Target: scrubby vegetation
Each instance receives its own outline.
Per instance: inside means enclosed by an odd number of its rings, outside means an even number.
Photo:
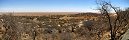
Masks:
[[[0,18],[0,40],[109,40],[110,38],[110,28],[108,24],[108,20],[103,16],[101,14],[89,13],[83,13],[68,15],[54,15],[44,16],[46,15],[42,16],[15,16],[11,15],[14,13],[7,15],[1,15]],[[120,27],[120,31],[119,29],[116,35],[120,37],[122,33],[122,36],[126,31],[128,28],[128,26],[124,27]],[[111,14],[111,15],[112,19],[113,18],[116,16],[112,16],[113,15],[115,14]]]

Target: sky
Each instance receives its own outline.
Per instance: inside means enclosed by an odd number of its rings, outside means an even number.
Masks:
[[[97,12],[97,11],[93,9],[96,9],[97,7],[95,0],[0,0],[0,11],[3,12]],[[129,7],[129,0],[110,0],[113,6],[120,7],[124,9],[125,8]]]

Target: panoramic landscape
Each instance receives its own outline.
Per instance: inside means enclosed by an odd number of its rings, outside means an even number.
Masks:
[[[0,40],[129,40],[129,7],[128,0],[74,0],[76,1],[72,0],[31,0],[33,1],[27,0],[0,0],[0,20]]]

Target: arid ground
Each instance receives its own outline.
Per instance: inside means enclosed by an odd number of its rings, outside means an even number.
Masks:
[[[110,40],[110,34],[108,22],[101,14],[97,13],[87,13],[71,12],[53,12],[55,13],[49,12],[23,12],[19,13],[15,12],[11,12],[9,13],[1,13],[0,18],[0,40]],[[129,26],[128,24],[126,27],[121,27],[117,32],[118,39],[122,39],[124,37],[126,36],[122,36],[125,32],[127,35],[126,31],[128,30]],[[116,17],[114,15],[114,14],[111,14],[112,18]]]

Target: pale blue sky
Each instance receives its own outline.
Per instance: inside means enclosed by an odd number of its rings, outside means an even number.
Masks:
[[[95,0],[0,0],[0,11],[4,11],[5,12],[9,11],[12,12],[13,11],[18,12],[22,12],[27,11],[25,12],[29,11],[42,12],[94,12],[96,11],[92,9],[96,9],[97,5],[96,6]],[[113,5],[118,7],[125,8],[129,7],[129,0],[111,0],[111,1]]]

